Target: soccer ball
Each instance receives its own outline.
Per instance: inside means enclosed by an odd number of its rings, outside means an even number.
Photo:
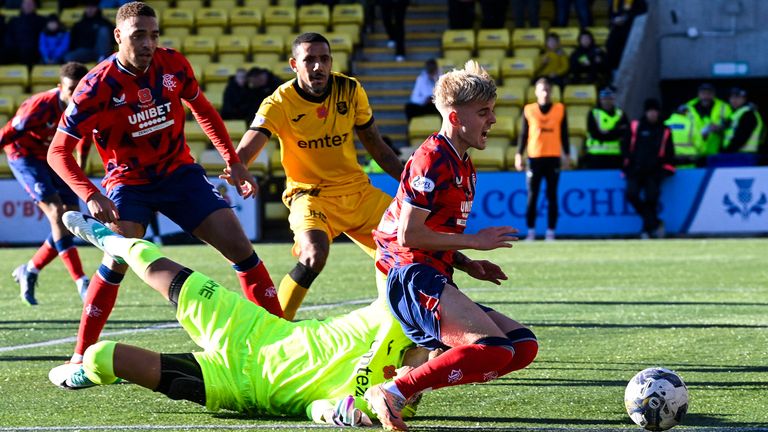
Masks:
[[[647,430],[654,431],[661,431],[669,429],[680,423],[688,409],[688,392],[687,387],[679,375],[672,371],[661,367],[654,367],[640,371],[630,380],[626,388],[624,399],[627,412],[634,422]]]

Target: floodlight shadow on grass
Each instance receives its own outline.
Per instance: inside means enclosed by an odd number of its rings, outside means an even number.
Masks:
[[[623,425],[628,423],[623,418],[612,419],[558,418],[528,418],[509,416],[511,417],[488,417],[484,416],[480,417],[466,416],[418,416],[418,421],[435,421],[440,422],[455,421],[477,423],[484,430],[532,430],[529,428],[519,427],[493,428],[492,423],[510,423],[551,425],[568,425],[572,424],[581,425]],[[458,426],[445,426],[442,430],[479,430],[476,428],[471,429]],[[414,426],[409,428],[409,430],[417,430],[418,426],[414,422]],[[436,430],[431,428],[426,430]]]

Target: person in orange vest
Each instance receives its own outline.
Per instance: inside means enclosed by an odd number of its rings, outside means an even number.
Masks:
[[[662,180],[668,175],[674,173],[674,146],[670,138],[671,133],[669,128],[660,120],[660,103],[655,99],[647,99],[644,104],[644,115],[641,119],[632,121],[631,126],[631,136],[628,145],[622,145],[622,154],[624,158],[623,172],[627,181],[626,192],[626,197],[643,221],[641,238],[645,239],[653,237],[660,238],[664,236],[664,226],[658,215],[658,207]]]
[[[526,180],[528,192],[526,219],[528,229],[526,240],[531,241],[535,239],[536,208],[542,180],[546,180],[547,186],[548,215],[545,239],[550,241],[555,239],[555,232],[558,216],[558,207],[557,192],[560,172],[563,158],[565,166],[570,166],[570,151],[566,110],[562,103],[553,103],[551,97],[551,82],[546,78],[541,77],[535,83],[535,93],[537,101],[524,107],[518,150],[515,156],[515,168],[519,171],[523,170],[523,155],[527,149],[528,161]]]

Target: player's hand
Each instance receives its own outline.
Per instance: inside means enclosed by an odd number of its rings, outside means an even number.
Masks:
[[[492,282],[497,285],[500,285],[502,280],[508,280],[507,276],[499,266],[487,260],[473,260],[463,266],[464,271],[469,275],[476,279]]]
[[[515,169],[518,171],[522,171],[524,167],[523,162],[522,155],[518,154],[515,154],[514,161]]]
[[[512,243],[518,240],[518,238],[514,236],[519,232],[516,228],[509,226],[500,226],[498,227],[490,227],[479,230],[475,235],[476,244],[472,249],[481,250],[491,250],[499,248],[509,248],[513,246]]]
[[[326,423],[337,426],[356,427],[367,427],[372,426],[372,422],[368,416],[359,409],[355,408],[354,403],[354,397],[349,395],[340,400],[334,409],[330,409],[325,412],[323,416]]]
[[[106,197],[101,192],[97,192],[90,197],[86,203],[89,211],[94,218],[104,223],[116,223],[120,218],[118,210],[113,201]]]
[[[219,178],[224,180],[236,188],[237,193],[244,198],[255,197],[257,194],[259,188],[255,178],[247,169],[243,163],[237,163],[224,168],[224,173],[219,176]]]

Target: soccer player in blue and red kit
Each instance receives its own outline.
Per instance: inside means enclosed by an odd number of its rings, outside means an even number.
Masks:
[[[83,271],[78,252],[74,245],[72,234],[66,229],[61,220],[64,211],[79,210],[78,196],[51,169],[46,160],[47,151],[61,115],[68,104],[79,81],[87,72],[87,68],[80,63],[70,62],[60,68],[60,81],[56,88],[34,95],[23,102],[12,119],[0,131],[0,144],[7,154],[11,170],[18,181],[45,215],[51,227],[51,233],[31,259],[14,270],[13,277],[19,283],[21,300],[30,305],[36,305],[35,289],[39,272],[54,259],[59,256],[76,284],[80,297],[84,298],[89,282]],[[78,150],[83,157],[82,144]]]
[[[264,265],[254,251],[235,214],[206,177],[204,169],[195,163],[184,137],[184,102],[226,162],[230,179],[241,194],[243,185],[256,187],[255,180],[238,158],[222,119],[201,91],[190,64],[182,54],[170,49],[158,48],[159,29],[155,11],[143,2],[129,2],[117,11],[114,36],[119,48],[117,52],[93,68],[81,82],[62,118],[48,154],[48,162],[86,203],[92,215],[123,235],[142,238],[153,212],[160,211],[183,229],[211,245],[233,264],[243,289],[250,299],[278,316],[281,312],[274,285]],[[106,257],[92,279],[82,314],[75,352],[70,362],[74,372],[86,348],[96,342],[115,303],[118,287],[127,269],[126,265]],[[106,197],[95,187],[76,164],[71,154],[75,144],[84,136],[90,133],[107,172],[101,184],[108,190]]]
[[[517,230],[508,226],[483,228],[475,234],[464,234],[475,192],[476,173],[467,149],[485,149],[489,130],[495,122],[494,108],[497,89],[491,77],[475,61],[468,61],[463,70],[454,70],[440,77],[435,88],[435,104],[443,119],[440,132],[432,135],[420,146],[406,164],[397,193],[374,234],[378,247],[377,267],[387,274],[387,299],[390,309],[401,324],[406,335],[419,346],[446,351],[393,381],[370,388],[364,395],[386,429],[408,430],[400,412],[408,400],[426,390],[468,383],[489,381],[530,364],[538,352],[537,339],[528,328],[498,312],[474,302],[460,291],[453,280],[453,269],[457,268],[475,278],[499,284],[508,278],[499,266],[485,260],[472,260],[457,250],[462,249],[488,250],[511,247]]]

